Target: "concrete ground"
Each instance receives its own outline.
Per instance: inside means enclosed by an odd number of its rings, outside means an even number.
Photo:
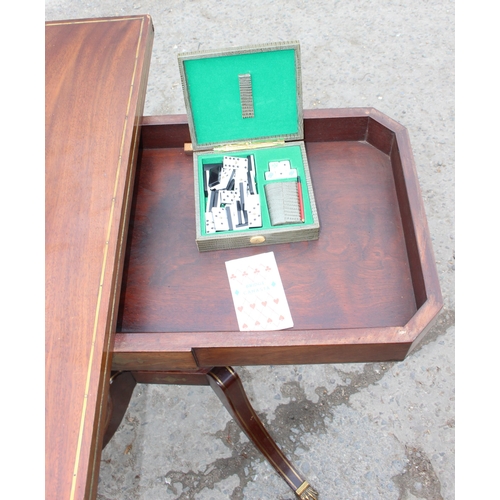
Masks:
[[[47,20],[150,13],[156,28],[145,111],[146,115],[185,113],[176,56],[178,52],[298,39],[301,45],[304,108],[374,106],[409,129],[444,298],[444,310],[421,346],[402,362],[333,365],[236,367],[253,405],[281,447],[326,500],[380,499],[384,500],[455,499],[455,347],[454,127],[454,1],[445,0],[426,1],[400,0],[291,0],[218,2],[214,0],[101,0],[97,1],[45,0]],[[246,439],[209,387],[137,386],[124,421],[102,455],[98,495],[99,500],[158,499],[232,500],[293,499],[293,493]]]

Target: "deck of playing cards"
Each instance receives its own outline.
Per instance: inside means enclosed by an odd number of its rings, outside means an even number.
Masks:
[[[302,222],[297,180],[280,182],[265,184],[265,191],[272,226]]]

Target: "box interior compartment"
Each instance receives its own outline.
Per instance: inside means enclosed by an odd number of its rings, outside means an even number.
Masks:
[[[198,177],[195,181],[198,185],[200,208],[200,227],[202,236],[211,236],[206,232],[204,215],[206,211],[209,200],[205,193],[203,178],[205,165],[219,164],[223,162],[224,156],[232,156],[246,158],[249,154],[254,156],[256,175],[255,179],[261,207],[262,227],[249,228],[241,231],[258,232],[267,229],[291,227],[314,223],[309,194],[306,182],[306,176],[304,166],[303,149],[299,144],[281,146],[258,149],[224,153],[201,154],[197,155]],[[289,161],[292,169],[296,169],[299,177],[304,209],[304,222],[285,224],[274,227],[271,223],[264,185],[293,180],[289,179],[266,180],[265,175],[269,168],[269,162]],[[222,234],[231,234],[235,231],[218,231],[212,235],[216,236]]]

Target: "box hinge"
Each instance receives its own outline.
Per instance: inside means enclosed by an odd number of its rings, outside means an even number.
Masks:
[[[213,148],[213,151],[218,152],[225,152],[252,149],[266,148],[276,146],[284,145],[286,141],[282,140],[276,141],[259,141],[241,142],[233,144],[227,144],[219,146]]]

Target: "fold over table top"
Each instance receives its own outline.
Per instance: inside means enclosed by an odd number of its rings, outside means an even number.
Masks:
[[[95,495],[105,417],[117,307],[117,291],[120,287],[128,217],[138,141],[138,119],[142,115],[153,35],[152,21],[148,15],[116,18],[46,22],[46,351],[46,497],[61,499],[91,498]]]

